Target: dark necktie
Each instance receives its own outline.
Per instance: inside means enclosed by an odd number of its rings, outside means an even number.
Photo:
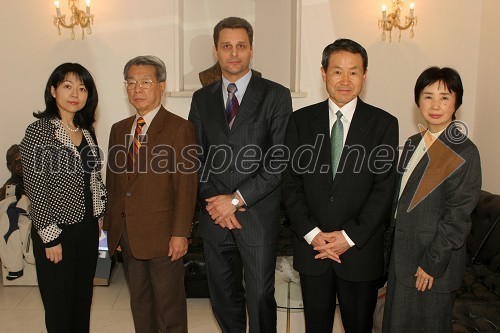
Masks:
[[[137,158],[140,146],[141,146],[140,136],[142,135],[142,128],[145,124],[144,118],[140,117],[137,120],[137,124],[135,130],[133,141],[131,145],[128,154],[127,172],[133,172],[134,170],[134,166],[136,166]]]
[[[228,122],[229,127],[231,127],[238,110],[239,106],[238,100],[235,94],[238,90],[236,85],[234,83],[230,83],[227,87],[228,95],[225,112],[226,112],[227,124]]]
[[[336,112],[337,119],[332,127],[331,136],[331,150],[332,170],[332,174],[334,178],[339,164],[339,163],[343,148],[343,138],[344,136],[343,125],[341,120],[342,114],[340,110]]]

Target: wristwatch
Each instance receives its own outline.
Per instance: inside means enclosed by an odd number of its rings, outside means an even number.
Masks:
[[[241,207],[240,204],[240,200],[236,198],[236,197],[235,193],[232,193],[231,198],[231,203],[235,208],[237,210]]]

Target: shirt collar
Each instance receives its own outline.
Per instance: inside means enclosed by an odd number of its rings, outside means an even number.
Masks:
[[[143,116],[141,116],[138,114],[137,113],[134,122],[134,124],[136,124],[139,117],[141,117],[144,119],[145,123],[145,125],[149,127],[152,121],[162,106],[160,103],[160,105],[151,111],[147,113]]]
[[[343,117],[344,117],[350,122],[348,123],[352,122],[352,120],[357,104],[358,97],[357,99],[357,97],[342,107],[341,108],[336,105],[331,99],[331,98],[328,99],[329,111],[334,117],[336,117],[336,113],[339,109],[342,113]]]
[[[241,103],[241,98],[242,98],[247,88],[249,83],[252,76],[252,72],[250,69],[246,74],[235,82],[234,83],[236,84],[238,91],[237,89],[236,95],[240,101]],[[227,98],[227,87],[231,82],[228,80],[223,76],[222,75],[223,87],[222,87],[224,94],[225,98]]]
[[[422,140],[428,150],[436,140],[446,129],[446,128],[443,129],[434,133],[428,130],[424,133],[423,138],[423,140]]]

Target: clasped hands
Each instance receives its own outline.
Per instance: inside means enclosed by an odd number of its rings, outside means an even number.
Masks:
[[[242,227],[235,215],[236,210],[235,206],[231,202],[232,196],[228,194],[224,195],[219,195],[206,199],[207,204],[206,209],[209,214],[214,222],[216,224],[223,228],[234,229],[242,229]],[[238,200],[239,198],[240,203],[244,203],[242,199],[237,193],[235,195]],[[242,212],[247,209],[240,207],[238,211]]]
[[[350,246],[341,231],[336,231],[332,232],[321,232],[316,235],[311,243],[315,250],[319,252],[315,257],[315,259],[330,259],[336,261],[337,263],[341,263],[340,256],[350,248]]]

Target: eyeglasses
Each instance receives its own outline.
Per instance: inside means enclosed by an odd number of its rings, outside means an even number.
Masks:
[[[135,89],[135,88],[138,83],[139,87],[140,87],[144,89],[148,89],[151,88],[153,83],[158,83],[161,81],[143,80],[136,81],[130,80],[124,82],[126,88],[129,90]]]

